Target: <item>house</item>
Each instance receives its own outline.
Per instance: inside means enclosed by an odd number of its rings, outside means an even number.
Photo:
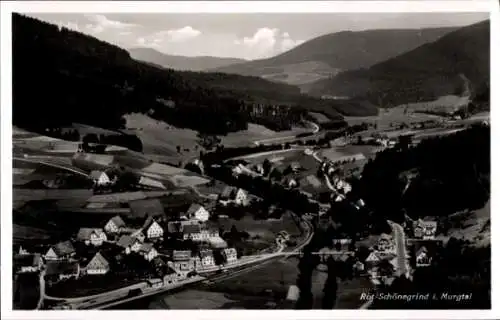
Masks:
[[[200,253],[201,264],[203,268],[206,268],[215,266],[215,262],[212,250],[201,250]]]
[[[188,240],[189,239],[195,241],[202,241],[202,238],[201,229],[200,225],[194,224],[189,224],[191,225],[186,225],[184,226],[182,231],[184,240]]]
[[[147,239],[157,239],[163,237],[164,231],[161,225],[152,217],[148,217],[145,222],[142,229],[144,232]]]
[[[364,271],[365,269],[365,265],[360,261],[356,261],[353,266],[354,271],[360,273]]]
[[[167,233],[172,237],[180,237],[182,236],[182,232],[183,226],[181,222],[177,221],[169,221],[167,225]]]
[[[424,246],[422,246],[416,253],[416,266],[419,267],[430,266],[432,259],[429,254],[427,248]]]
[[[172,256],[172,261],[173,259],[172,265],[175,270],[179,273],[185,277],[188,273],[195,270],[195,261],[192,257],[192,253],[191,250],[174,250]]]
[[[45,279],[49,282],[55,282],[71,278],[78,278],[80,274],[80,266],[78,262],[58,261],[50,261],[46,263]]]
[[[224,258],[226,263],[229,264],[236,262],[238,258],[237,256],[237,252],[235,248],[227,248],[222,250],[222,254]]]
[[[95,170],[91,172],[89,176],[94,182],[94,184],[98,186],[107,185],[111,183],[111,181],[107,174],[106,173],[102,171]]]
[[[140,255],[144,257],[147,261],[151,261],[152,260],[159,255],[157,251],[151,243],[145,243],[143,244],[142,244],[138,251]]]
[[[187,219],[193,219],[204,222],[208,220],[210,215],[208,211],[202,206],[198,204],[193,203],[188,209],[185,215]]]
[[[288,188],[294,188],[298,186],[298,184],[296,180],[292,178],[288,180],[287,184]]]
[[[168,267],[163,278],[163,284],[166,285],[171,285],[177,283],[178,277],[177,273],[172,267]]]
[[[76,253],[74,248],[71,242],[69,241],[65,241],[57,244],[49,248],[47,252],[44,257],[46,261],[62,260],[69,259],[73,257]]]
[[[246,191],[240,188],[236,188],[231,186],[227,186],[219,196],[219,201],[223,204],[233,203],[237,205],[246,206],[248,203],[248,195]]]
[[[201,228],[200,231],[200,235],[201,241],[205,241],[209,242],[212,239],[220,238],[219,233],[220,232],[216,229],[210,228]]]
[[[99,228],[80,228],[80,229],[77,235],[77,240],[83,242],[87,245],[100,246],[102,245],[104,241],[107,241],[107,237],[103,230]]]
[[[124,249],[125,254],[129,254],[132,252],[138,252],[142,245],[142,240],[141,242],[138,238],[128,235],[125,235],[121,236],[117,243],[118,246]]]
[[[37,253],[33,254],[16,255],[14,258],[14,264],[16,273],[34,273],[40,271],[43,265],[43,262],[40,254]]]
[[[377,264],[382,260],[378,253],[374,251],[372,251],[365,260],[366,264],[369,266],[374,266]]]
[[[332,244],[335,249],[339,251],[350,251],[350,247],[352,242],[352,239],[348,239],[342,238],[344,239],[332,239]]]
[[[109,263],[103,256],[100,252],[97,252],[87,265],[85,269],[86,273],[89,275],[103,275],[110,271],[110,267]]]
[[[148,278],[147,283],[150,288],[154,288],[159,289],[157,288],[162,288],[164,284],[164,281],[162,279],[156,278],[152,278],[154,279],[149,279]]]
[[[284,230],[283,230],[279,232],[278,231],[278,236],[282,238],[286,241],[290,240],[290,236],[288,232]]]
[[[120,232],[126,225],[122,218],[118,215],[109,220],[104,227],[104,230],[109,234],[115,234]]]
[[[415,238],[427,240],[430,240],[435,238],[437,227],[437,223],[436,221],[432,221],[419,219],[415,224],[414,229],[414,234]]]

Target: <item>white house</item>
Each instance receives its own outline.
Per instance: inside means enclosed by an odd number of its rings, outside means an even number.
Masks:
[[[80,229],[77,235],[77,240],[83,242],[87,245],[100,246],[104,243],[103,242],[107,241],[107,237],[103,230],[99,228],[80,228]]]
[[[206,268],[215,266],[215,261],[214,259],[212,250],[201,250],[200,253],[201,263],[202,267]]]
[[[163,229],[157,221],[153,218],[152,217],[148,217],[143,227],[143,230],[147,239],[155,239],[163,237],[164,231]]]
[[[142,245],[142,240],[141,242],[138,238],[128,235],[125,235],[121,236],[116,245],[124,249],[125,254],[129,254],[132,252],[138,252]]]
[[[222,254],[227,264],[229,264],[233,263],[237,261],[237,252],[235,248],[227,248],[222,250]]]
[[[114,234],[119,233],[121,229],[125,227],[126,225],[122,218],[118,215],[109,220],[104,227],[104,230],[109,234]]]
[[[204,222],[208,220],[210,215],[210,213],[202,206],[198,204],[192,204],[189,208],[186,213],[186,216],[188,219],[192,219]]]
[[[90,173],[89,177],[93,180],[95,184],[99,186],[104,185],[110,184],[111,182],[110,178],[109,177],[106,173],[102,171],[95,170]]]
[[[145,243],[144,245],[143,243],[138,252],[142,256],[147,260],[150,261],[154,259],[158,254],[157,250],[153,247],[153,244],[149,243]]]
[[[381,251],[390,251],[394,250],[394,244],[393,240],[391,236],[387,234],[381,234],[381,235],[377,244],[378,249]]]
[[[184,225],[182,231],[183,235],[183,239],[185,240],[202,241],[202,234],[200,225],[196,224],[191,224],[187,225]]]
[[[248,195],[246,191],[240,188],[230,187],[232,186],[227,186],[220,195],[219,197],[219,201],[223,204],[233,203],[237,205],[246,206],[248,203]]]
[[[38,254],[20,255],[16,255],[14,259],[14,264],[18,273],[34,273],[40,271],[43,265],[43,262],[41,258],[41,255],[37,253]]]
[[[87,265],[85,269],[86,273],[89,275],[101,275],[105,274],[110,271],[110,267],[109,262],[100,254],[102,253],[97,252],[96,254]]]
[[[436,234],[437,228],[437,222],[435,221],[431,221],[419,219],[416,223],[414,229],[414,234],[415,238],[421,238],[419,239],[429,240],[434,239]]]

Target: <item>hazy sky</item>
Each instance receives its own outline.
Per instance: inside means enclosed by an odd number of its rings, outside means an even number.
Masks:
[[[191,56],[212,56],[254,59],[269,57],[288,50],[301,43],[323,34],[348,30],[384,29],[393,28],[414,28],[468,25],[488,18],[488,13],[350,13],[264,14],[108,14],[61,14],[30,14],[31,16],[94,36],[100,39],[126,48],[139,47],[151,47],[168,54]]]

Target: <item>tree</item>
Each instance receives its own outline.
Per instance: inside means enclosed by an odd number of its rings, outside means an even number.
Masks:
[[[266,176],[270,173],[272,166],[272,164],[270,160],[266,158],[263,162],[263,166],[264,176]]]

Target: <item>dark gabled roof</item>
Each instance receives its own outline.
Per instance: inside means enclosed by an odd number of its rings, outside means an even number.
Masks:
[[[200,257],[202,258],[206,257],[213,256],[213,251],[211,250],[201,250],[200,253]]]
[[[92,234],[92,233],[96,233],[97,235],[101,235],[103,232],[103,230],[99,228],[80,228],[80,229],[77,235],[77,239],[80,240],[89,240]]]
[[[96,262],[97,262],[103,266],[105,267],[109,267],[109,263],[104,256],[100,253],[102,252],[97,252],[95,256],[90,260],[88,265],[95,261]]]
[[[154,217],[149,216],[146,220],[144,224],[143,225],[142,229],[145,231],[146,231],[150,228],[152,224],[156,222],[157,223],[158,223],[154,218]]]
[[[167,231],[170,233],[177,233],[181,232],[182,226],[180,222],[176,221],[169,221],[167,225]]]
[[[24,266],[38,266],[40,262],[41,258],[41,255],[37,253],[33,254],[21,255],[16,255],[14,258],[14,264],[21,267]]]
[[[90,173],[89,177],[93,179],[99,179],[103,174],[107,176],[105,172],[97,170],[95,170]]]
[[[226,186],[223,190],[221,194],[220,193],[221,198],[230,199],[236,196],[237,188],[230,186]]]
[[[75,274],[79,271],[78,270],[79,267],[77,262],[57,261],[48,261],[46,264],[46,275],[48,276],[52,275],[67,274]]]
[[[190,259],[192,255],[192,251],[190,250],[174,250],[172,254],[172,258],[174,261],[177,260],[186,260]]]
[[[137,241],[138,241],[137,238],[133,237],[129,235],[124,235],[122,236],[121,236],[117,243],[117,245],[121,247],[126,248],[134,244],[136,240]]]
[[[151,250],[155,248],[154,247],[152,243],[146,243],[142,244],[139,250],[140,252],[144,252],[147,253],[151,251]]]
[[[75,249],[70,241],[65,241],[57,244],[52,247],[57,256],[59,256],[71,254],[75,252]]]
[[[159,199],[145,199],[143,200],[137,200],[129,202],[129,206],[131,210],[131,214],[136,217],[157,216],[164,215],[164,207]]]
[[[200,233],[201,229],[199,225],[197,224],[191,224],[187,225],[184,225],[183,228],[182,232],[185,234],[187,234]]]
[[[118,215],[110,219],[118,228],[123,227],[126,225],[122,218]]]
[[[194,214],[201,208],[204,208],[200,204],[194,203],[192,204],[191,204],[186,213],[187,216],[190,216]]]

